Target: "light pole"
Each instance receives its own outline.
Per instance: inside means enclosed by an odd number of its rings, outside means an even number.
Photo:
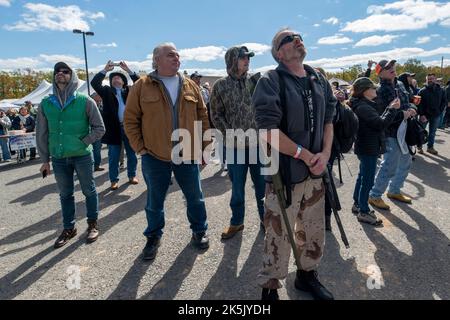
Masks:
[[[87,83],[88,94],[90,97],[90,87],[89,80],[88,65],[87,58],[86,41],[85,39],[86,35],[89,36],[94,36],[94,33],[92,32],[85,32],[78,29],[74,29],[73,32],[74,33],[78,34],[82,34],[83,36],[84,54],[85,58],[86,79]]]

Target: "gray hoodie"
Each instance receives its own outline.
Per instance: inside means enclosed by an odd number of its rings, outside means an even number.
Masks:
[[[86,111],[89,121],[90,129],[90,133],[85,137],[82,140],[87,146],[101,139],[105,132],[105,128],[103,120],[94,100],[87,96],[86,105]],[[72,75],[69,83],[62,92],[53,80],[53,94],[48,98],[54,106],[62,110],[66,107],[75,99],[75,95],[78,87],[79,81],[75,71],[72,69]],[[41,107],[38,108],[36,127],[36,142],[38,151],[41,158],[42,162],[47,163],[51,160],[50,159],[48,133],[48,121]]]

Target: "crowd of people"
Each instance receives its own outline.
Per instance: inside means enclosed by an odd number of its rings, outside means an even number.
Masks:
[[[282,29],[273,37],[271,54],[279,66],[264,74],[249,75],[250,61],[256,55],[244,46],[231,47],[225,54],[227,76],[217,81],[212,88],[201,84],[201,75],[196,72],[188,77],[179,72],[180,58],[174,43],[164,43],[153,49],[153,73],[140,77],[123,62],[118,63],[123,72],[113,71],[115,64],[111,60],[90,82],[95,91],[91,98],[77,92],[78,77],[68,64],[59,61],[53,68],[53,94],[42,101],[37,112],[36,121],[28,108],[24,107],[11,118],[0,112],[1,130],[17,127],[31,132],[36,126],[36,143],[42,163],[41,170],[44,177],[53,172],[59,189],[64,228],[53,247],[60,248],[78,234],[75,224],[74,174],[75,172],[86,200],[87,243],[95,242],[100,235],[98,199],[93,171],[103,171],[100,152],[103,144],[108,146],[108,172],[112,191],[119,189],[121,152],[126,152],[128,184],[139,184],[137,177],[138,155],[147,189],[146,227],[143,233],[146,239],[142,254],[144,260],[155,260],[163,236],[165,224],[165,200],[173,174],[186,200],[187,216],[192,232],[191,244],[200,250],[209,249],[208,221],[200,175],[200,166],[204,165],[203,152],[213,145],[224,167],[226,162],[231,185],[230,222],[220,235],[223,240],[231,239],[245,228],[245,188],[248,171],[252,179],[261,230],[265,233],[262,268],[256,280],[262,289],[262,300],[277,300],[281,281],[287,277],[291,247],[295,252],[298,270],[294,285],[297,289],[308,292],[316,299],[333,300],[333,295],[319,280],[317,271],[324,253],[325,230],[331,230],[331,210],[322,178],[324,173],[342,155],[335,136],[335,127],[342,110],[353,113],[359,123],[354,134],[354,152],[361,163],[354,190],[352,211],[360,222],[380,227],[383,223],[370,206],[389,211],[390,207],[382,198],[387,189],[387,198],[411,204],[412,200],[401,191],[412,164],[412,146],[407,143],[408,122],[416,118],[423,126],[429,124],[428,154],[436,155],[435,142],[436,128],[450,124],[449,82],[445,92],[433,74],[427,75],[427,85],[419,91],[412,72],[396,76],[396,60],[369,61],[368,70],[354,81],[350,91],[328,82],[323,71],[304,64],[307,52],[301,34],[290,29]],[[286,207],[282,208],[270,176],[262,174],[261,145],[252,143],[238,134],[228,135],[229,131],[247,132],[267,130],[264,141],[272,151],[279,153],[279,166],[286,198]],[[283,208],[291,224],[295,243],[290,243]],[[380,81],[379,86],[369,79],[373,64]],[[214,137],[206,135],[209,128],[216,128]],[[180,150],[175,147],[178,140],[185,146]],[[107,75],[110,85],[101,85]],[[200,130],[203,140],[195,141]],[[417,152],[424,154],[420,143]],[[3,159],[7,157],[2,143]],[[195,122],[202,124],[198,131]],[[219,136],[226,137],[220,144]],[[182,157],[180,164],[175,157]],[[31,150],[32,159],[36,151]]]
[[[35,131],[35,120],[37,112],[30,101],[26,101],[24,105],[18,109],[16,108],[11,108],[6,112],[0,110],[0,136],[7,136],[0,139],[0,145],[2,150],[1,155],[0,162],[11,162],[11,156],[16,155],[16,151],[11,150],[11,146],[9,145],[8,130],[22,131],[24,133],[31,133]],[[25,162],[27,157],[27,149],[21,149],[17,151],[17,159],[19,163]],[[36,160],[36,148],[29,148],[30,154],[28,161]]]

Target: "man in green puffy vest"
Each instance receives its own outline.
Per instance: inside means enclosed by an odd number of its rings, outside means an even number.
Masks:
[[[58,62],[54,68],[53,94],[43,99],[38,110],[36,133],[37,148],[43,163],[40,170],[44,178],[51,173],[50,164],[51,159],[56,180],[60,193],[60,198],[63,216],[64,230],[55,242],[54,247],[59,248],[63,246],[78,233],[75,224],[74,171],[76,172],[82,191],[86,198],[86,206],[88,222],[87,237],[87,242],[91,243],[97,240],[99,234],[97,225],[98,213],[98,197],[93,172],[92,143],[101,139],[105,132],[103,120],[94,100],[78,92],[78,78],[75,72],[64,62]]]

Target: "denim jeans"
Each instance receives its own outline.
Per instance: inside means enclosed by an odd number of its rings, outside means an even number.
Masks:
[[[0,145],[2,152],[2,158],[3,160],[7,160],[11,159],[11,156],[8,145],[8,139],[6,139],[0,138]]]
[[[120,159],[121,145],[108,145],[109,171],[109,177],[111,182],[119,182],[119,163]],[[123,127],[121,127],[121,134],[125,149],[127,157],[127,166],[128,178],[132,178],[136,177],[137,165],[137,157],[134,151],[131,147],[129,143],[128,139],[124,131]]]
[[[388,193],[395,194],[399,194],[409,173],[412,161],[412,158],[410,154],[402,154],[396,138],[389,137],[386,142],[386,148],[387,152],[384,154],[380,169],[375,180],[375,184],[370,193],[370,197],[375,198],[381,198],[388,187]]]
[[[95,168],[99,167],[101,164],[101,153],[102,143],[100,139],[92,144],[93,148],[94,167]]]
[[[440,116],[436,116],[436,117],[429,119],[429,133],[428,144],[428,148],[432,148],[434,147],[436,134],[437,129],[439,126],[441,118]]]
[[[83,193],[86,198],[86,208],[88,220],[97,220],[98,216],[98,198],[93,173],[93,162],[92,155],[86,155],[86,156],[57,159],[53,158],[52,161],[55,177],[60,193],[60,199],[63,217],[64,229],[72,229],[75,225],[75,209],[74,186],[74,172],[76,172]]]
[[[370,209],[368,204],[369,194],[374,184],[375,177],[377,166],[377,156],[363,155],[358,155],[358,159],[360,160],[360,167],[359,174],[357,179],[353,196],[354,203],[358,204],[359,208],[362,213],[369,213]]]
[[[186,164],[176,165],[170,162],[161,161],[149,154],[142,155],[142,171],[147,187],[147,204],[145,209],[148,225],[143,234],[148,237],[152,236],[161,237],[163,233],[163,229],[165,225],[165,219],[164,204],[166,196],[171,180],[172,171],[183,193],[187,203],[187,217],[190,223],[190,226],[193,233],[200,233],[206,231],[208,227],[205,203],[201,187],[200,176],[200,171],[197,164]]]
[[[262,165],[259,160],[258,149],[250,149],[227,149],[228,155],[229,157],[233,151],[234,153],[234,163],[228,162],[228,172],[230,180],[232,183],[232,193],[230,203],[232,214],[230,224],[234,226],[240,225],[244,223],[245,213],[245,188],[248,170],[249,171],[255,188],[255,194],[259,216],[261,221],[263,221],[265,210],[264,206],[265,188],[265,182],[264,178],[261,174]],[[250,162],[251,159],[249,155],[252,151],[256,153],[256,163],[252,164]],[[244,163],[242,164],[238,164],[239,156],[239,152]]]

